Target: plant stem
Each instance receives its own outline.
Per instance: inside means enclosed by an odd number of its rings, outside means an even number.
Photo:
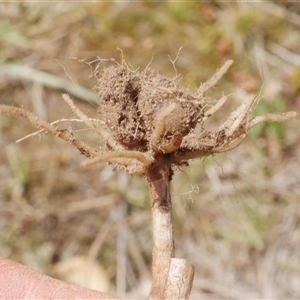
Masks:
[[[164,299],[164,293],[168,277],[171,260],[174,256],[173,224],[172,223],[172,206],[170,192],[170,184],[169,179],[171,170],[169,164],[156,162],[156,164],[148,168],[146,174],[150,195],[152,215],[153,236],[152,271],[152,287],[149,295],[149,299]]]
[[[145,176],[148,182],[150,196],[152,215],[153,236],[152,271],[152,287],[148,299],[151,300],[157,299],[161,300],[166,299],[188,299],[192,286],[194,275],[194,266],[184,259],[178,259],[174,258],[174,245],[172,215],[172,205],[170,191],[170,180],[172,173],[170,166],[170,160],[168,156],[162,155],[156,157],[154,164],[150,165],[147,169]]]

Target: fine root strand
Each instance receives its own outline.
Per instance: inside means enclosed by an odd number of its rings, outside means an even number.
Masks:
[[[104,134],[102,129],[101,129],[89,118],[74,104],[74,102],[68,94],[62,94],[62,97],[64,100],[69,106],[74,114],[78,116],[88,127],[92,129],[99,134],[104,138],[103,134]]]
[[[64,100],[69,106],[74,114],[78,116],[88,127],[97,133],[113,148],[117,150],[123,150],[122,147],[113,140],[110,134],[103,129],[99,128],[93,120],[89,118],[76,106],[71,98],[68,94],[63,94],[62,96]]]
[[[80,119],[76,119],[62,118],[64,119],[57,120],[50,123],[48,124],[53,125],[60,123],[67,122],[74,122],[81,123],[84,121]],[[20,139],[16,140],[16,144],[17,143],[21,142],[26,139],[40,134],[46,131],[44,130],[46,129],[41,129],[37,131],[27,135]],[[96,119],[89,119],[95,122],[99,122],[103,123],[100,120]]]

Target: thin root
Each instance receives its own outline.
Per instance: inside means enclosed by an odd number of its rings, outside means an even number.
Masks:
[[[254,97],[252,97],[248,103],[244,103],[240,105],[237,109],[230,114],[228,118],[220,127],[220,129],[224,129],[226,133],[226,136],[232,136],[234,133],[247,118],[247,115],[249,115],[251,111],[251,108],[254,102],[258,100],[258,98]]]
[[[94,157],[98,155],[98,151],[95,149],[76,139],[71,132],[66,129],[62,130],[57,129],[56,127],[40,119],[35,115],[21,108],[5,105],[0,105],[0,112],[11,115],[16,115],[27,119],[36,127],[44,130],[55,136],[56,136],[62,139],[76,147],[79,151],[87,157]]]
[[[84,167],[89,167],[102,162],[107,161],[118,158],[125,159],[135,159],[137,160],[146,166],[152,163],[152,159],[148,156],[138,151],[116,151],[112,152],[104,153],[99,156],[93,158],[82,163],[81,166]]]
[[[95,122],[94,122],[89,118],[75,105],[73,101],[68,94],[63,94],[62,96],[64,100],[69,106],[73,112],[75,114],[90,128],[96,132],[113,148],[118,150],[122,150],[122,147],[114,141],[109,133],[102,129],[98,127],[97,126]]]
[[[232,64],[233,64],[233,60],[227,60],[223,66],[218,70],[217,71],[209,80],[202,84],[196,92],[195,95],[200,97],[204,95],[207,91],[217,84],[217,83],[223,76],[227,71]]]
[[[255,117],[256,118],[251,119],[251,120],[248,125],[249,127],[249,129],[258,124],[265,122],[283,122],[288,120],[297,116],[297,113],[292,111],[290,112],[275,114],[267,114]]]
[[[16,140],[16,144],[17,143],[21,142],[26,139],[40,134],[46,131],[44,130],[46,129],[41,129],[37,131],[27,135],[20,139]],[[61,119],[50,123],[50,125],[53,125],[64,122],[77,122],[79,123],[84,121],[80,119]],[[102,122],[96,119],[90,119],[93,121],[98,122]]]
[[[204,117],[201,119],[201,123],[203,123],[205,121],[222,107],[228,98],[228,96],[224,96],[218,100],[217,103],[206,112]]]

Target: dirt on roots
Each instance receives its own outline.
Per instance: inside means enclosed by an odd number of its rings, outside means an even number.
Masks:
[[[153,147],[153,139],[161,144],[167,144],[175,136],[178,140],[180,144],[183,137],[187,135],[200,121],[203,116],[203,101],[189,94],[187,89],[181,87],[175,78],[171,79],[151,72],[147,69],[141,72],[131,70],[126,66],[116,64],[103,70],[101,78],[99,79],[97,87],[101,101],[99,112],[102,114],[107,128],[112,134],[115,140],[127,150],[133,150],[145,152]]]

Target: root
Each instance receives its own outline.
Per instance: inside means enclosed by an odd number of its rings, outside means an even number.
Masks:
[[[41,129],[37,131],[27,135],[24,137],[17,140],[16,139],[16,143],[18,143],[26,139],[40,134],[46,131],[44,130],[46,129]],[[84,122],[80,119],[61,119],[50,123],[48,124],[53,125],[64,122],[78,122],[76,123]],[[100,120],[96,119],[89,119],[95,122],[100,122]]]
[[[68,143],[76,147],[81,153],[87,157],[94,157],[98,155],[98,150],[95,149],[80,141],[76,139],[70,131],[66,129],[58,129],[54,126],[40,119],[35,115],[21,108],[5,105],[0,105],[0,112],[11,115],[16,115],[27,119],[36,127],[44,130],[55,136],[56,136],[64,140]]]
[[[179,133],[175,133],[172,137],[171,141],[168,143],[164,145],[161,145],[160,148],[163,153],[172,153],[178,150],[179,149],[183,138],[181,134]]]
[[[201,120],[201,124],[202,123],[205,121],[221,108],[224,104],[228,98],[230,96],[224,96],[218,100],[216,104],[207,111],[204,116]]]
[[[160,148],[159,144],[162,137],[164,136],[165,132],[165,120],[174,110],[178,108],[178,106],[176,103],[172,103],[167,107],[162,110],[158,116],[157,119],[151,138],[151,141],[150,141],[152,149],[156,152],[160,152]]]
[[[152,161],[152,160],[149,156],[138,151],[116,151],[112,152],[104,153],[99,156],[93,158],[82,163],[81,166],[84,167],[89,167],[102,162],[109,161],[113,159],[121,158],[122,159],[134,159],[140,162],[145,166],[151,165]],[[130,161],[129,160],[128,165],[130,165]],[[125,165],[125,163],[122,164]]]
[[[292,111],[290,112],[283,113],[277,114],[267,114],[260,116],[258,116],[252,119],[251,120],[248,124],[249,129],[258,124],[265,122],[283,122],[288,120],[297,116],[297,113]]]
[[[169,59],[171,62],[175,72],[175,77],[176,77],[178,76],[177,71],[175,64],[179,56],[181,49],[182,51],[182,46],[181,46],[178,51],[177,54],[176,58],[173,60],[171,59],[170,55],[168,55]]]
[[[75,114],[91,129],[99,134],[110,146],[111,147],[117,150],[123,150],[123,147],[122,147],[113,140],[110,134],[103,129],[99,128],[94,121],[89,118],[75,105],[73,101],[68,94],[63,94],[62,96],[64,100],[69,106],[74,114]]]
[[[233,64],[233,60],[229,60],[225,62],[225,63],[209,80],[202,84],[196,92],[195,95],[199,97],[203,97],[206,92],[210,89],[217,84],[217,83],[224,75],[228,70],[231,65]]]
[[[258,98],[253,96],[248,103],[244,103],[239,106],[236,110],[231,113],[227,119],[219,128],[219,130],[220,130],[224,129],[227,137],[229,137],[233,135],[235,131],[239,128],[242,123],[246,123],[247,119],[247,117],[251,112],[251,107],[253,106],[254,102],[258,101]]]
[[[68,104],[74,114],[78,116],[88,127],[92,129],[96,132],[103,136],[102,130],[95,125],[95,123],[91,120],[76,106],[71,98],[68,94],[63,94],[62,97],[67,104]]]
[[[172,163],[177,164],[179,164],[185,161],[187,161],[191,159],[200,158],[214,154],[214,152],[210,150],[197,150],[193,151],[187,151],[176,153],[172,160]]]

